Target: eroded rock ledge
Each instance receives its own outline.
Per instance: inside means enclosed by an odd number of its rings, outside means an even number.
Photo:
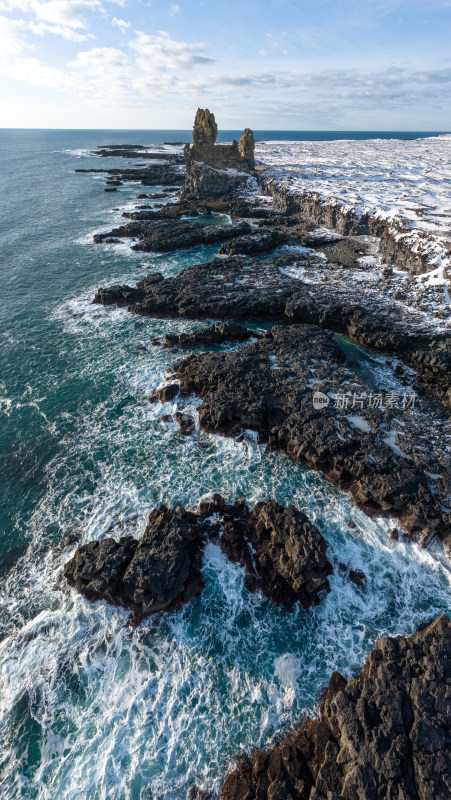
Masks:
[[[274,326],[260,341],[242,346],[232,352],[204,353],[193,355],[176,364],[174,368],[186,393],[194,392],[202,398],[199,414],[200,425],[204,430],[235,436],[248,428],[258,431],[260,441],[284,450],[292,458],[324,472],[327,478],[342,488],[350,490],[355,503],[368,513],[396,516],[410,536],[426,546],[434,537],[444,542],[448,552],[451,544],[451,515],[448,510],[451,475],[446,439],[449,422],[445,411],[440,433],[437,437],[438,408],[426,398],[419,399],[417,408],[395,406],[382,409],[364,401],[374,394],[374,388],[343,364],[344,356],[330,333],[311,325],[292,325],[284,327]],[[328,402],[318,409],[313,405],[313,392],[320,392]],[[340,406],[340,397],[349,398],[349,403]],[[354,397],[359,398],[357,406],[352,407]]]
[[[395,353],[410,361],[426,380],[437,387],[445,401],[451,406],[451,333],[445,330],[434,330],[422,312],[407,307],[396,298],[397,290],[388,275],[384,283],[376,276],[319,260],[314,252],[276,254],[269,258],[253,259],[240,256],[231,256],[188,267],[176,276],[165,279],[158,273],[150,274],[135,286],[100,288],[94,299],[94,303],[128,305],[136,313],[157,317],[184,317],[194,319],[210,318],[252,320],[270,320],[294,323],[315,323],[327,329],[345,333],[360,344]]]
[[[332,674],[328,688],[321,701],[319,717],[308,721],[275,746],[244,757],[225,779],[220,796],[221,800],[402,800],[447,800],[451,795],[451,754],[449,733],[451,725],[451,622],[443,615],[412,637],[390,637],[379,639],[358,677],[347,682],[338,672]]]
[[[182,249],[187,249],[202,244],[206,245],[222,242],[242,235],[249,232],[250,228],[245,222],[236,226],[232,225],[212,225],[194,221],[179,221],[164,221],[156,222],[134,221],[114,229],[106,234],[95,234],[94,239],[95,243],[100,243],[107,237],[136,237],[138,241],[132,245],[130,249],[146,252],[169,252]]]
[[[272,500],[258,503],[250,511],[244,500],[237,500],[234,505],[227,504],[219,494],[209,500],[202,500],[194,511],[187,511],[181,505],[172,510],[163,506],[151,512],[144,535],[139,541],[130,536],[116,540],[111,537],[80,546],[63,570],[66,580],[90,600],[103,600],[132,610],[134,623],[147,615],[180,607],[203,590],[201,550],[208,541],[216,541],[230,559],[241,564],[246,570],[245,585],[251,591],[259,590],[276,605],[282,605],[289,611],[296,602],[306,608],[318,604],[322,596],[329,591],[328,577],[333,570],[326,554],[327,544],[319,531],[302,512],[290,505],[285,508]]]

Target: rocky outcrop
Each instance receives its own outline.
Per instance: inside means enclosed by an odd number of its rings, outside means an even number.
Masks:
[[[165,339],[165,347],[190,347],[198,345],[215,345],[227,342],[239,342],[247,340],[252,337],[259,338],[261,336],[237,323],[227,322],[223,323],[217,323],[207,328],[202,328],[191,333],[173,334],[166,334]]]
[[[186,178],[183,192],[184,196],[205,197],[223,197],[233,194],[248,179],[246,174],[254,170],[254,140],[252,132],[248,127],[243,133],[239,143],[235,140],[230,144],[216,144],[218,129],[214,115],[207,109],[199,109],[196,114],[193,131],[193,145],[186,144],[184,150],[186,169]]]
[[[426,400],[419,401],[417,409],[396,407],[381,408],[366,399],[374,396],[374,388],[343,364],[344,356],[330,334],[313,325],[293,325],[285,327],[273,327],[263,339],[229,352],[204,353],[192,355],[174,366],[183,391],[197,393],[203,399],[199,411],[199,423],[204,430],[235,436],[248,428],[258,431],[260,440],[317,470],[322,470],[327,478],[342,488],[349,489],[356,504],[368,513],[397,517],[410,536],[425,545],[435,537],[442,541],[451,534],[451,515],[448,511],[451,474],[445,443],[434,433],[437,409]],[[324,399],[322,406],[314,407],[314,392]],[[431,485],[431,474],[439,477],[437,483]]]
[[[191,266],[176,276],[156,281],[154,274],[137,283],[136,301],[128,303],[136,313],[153,316],[177,316],[191,318],[210,318],[252,320],[270,320],[294,323],[312,323],[343,333],[362,345],[395,353],[413,364],[428,382],[438,389],[442,398],[451,406],[451,333],[446,331],[434,332],[420,311],[396,301],[397,284],[393,279],[367,280],[362,272],[339,268],[336,264],[321,263],[314,252],[277,254],[269,258],[255,259],[233,256]],[[102,289],[98,293],[96,302],[107,302],[108,290]],[[242,241],[240,234],[236,241]]]
[[[136,159],[165,161],[179,164],[183,164],[184,160],[182,156],[177,153],[173,153],[166,151],[148,151],[145,145],[137,145],[125,144],[123,145],[104,145],[93,151],[93,155],[101,157],[113,157],[132,158]]]
[[[90,600],[102,600],[131,609],[138,619],[149,614],[173,609],[201,592],[203,583],[200,571],[202,539],[197,518],[178,508],[173,511],[163,506],[150,513],[145,533],[140,541],[130,537],[123,537],[117,542],[111,538],[90,542],[80,547],[70,561],[65,565],[64,572],[67,582]]]
[[[391,222],[366,214],[359,214],[355,210],[343,208],[339,202],[335,202],[328,198],[326,202],[320,195],[314,192],[306,192],[295,195],[289,192],[274,179],[266,179],[263,172],[260,181],[262,194],[273,196],[275,207],[284,213],[293,214],[298,213],[320,225],[337,231],[341,234],[347,236],[369,235],[376,237],[379,241],[379,252],[384,262],[391,265],[395,265],[416,275],[428,271],[431,267],[428,261],[427,253],[417,253],[399,234],[406,231],[400,226],[398,230]]]
[[[243,504],[243,512],[239,517],[228,515],[220,541],[221,548],[231,560],[241,563],[246,569],[245,586],[252,591],[259,590],[276,605],[282,605],[290,611],[295,603],[299,603],[305,608],[318,604],[322,596],[329,592],[328,576],[333,572],[326,554],[327,544],[318,530],[303,513],[291,505],[285,508],[272,500],[266,503],[258,503],[249,514]]]
[[[133,610],[135,622],[149,614],[177,608],[202,591],[201,560],[202,548],[208,540],[218,542],[228,557],[246,567],[246,587],[252,591],[259,590],[275,604],[291,609],[296,602],[306,608],[317,604],[329,590],[328,579],[333,570],[326,554],[327,544],[319,531],[303,513],[291,506],[285,508],[272,501],[259,503],[250,511],[244,500],[237,500],[234,505],[229,504],[218,494],[211,499],[202,500],[193,512],[178,506],[172,511],[163,506],[151,512],[144,535],[139,541],[130,536],[119,539],[108,538],[82,545],[64,568],[65,580],[91,601],[101,600]]]
[[[266,253],[287,242],[289,238],[277,230],[273,230],[265,228],[260,228],[246,235],[237,237],[233,242],[228,242],[222,245],[219,251],[219,255],[233,255],[237,254],[256,255],[262,253]]]
[[[78,173],[99,174],[103,173],[110,176],[114,176],[125,182],[131,181],[150,186],[157,185],[164,185],[171,186],[180,185],[184,179],[184,167],[168,162],[146,165],[142,165],[135,168],[111,169],[89,168],[91,169],[81,168],[74,171]]]
[[[246,222],[238,225],[214,225],[204,224],[200,222],[185,220],[154,222],[141,221],[131,222],[103,234],[94,234],[94,243],[100,243],[109,237],[134,238],[138,240],[130,249],[146,252],[168,252],[181,249],[187,249],[202,244],[212,244],[235,238],[249,232],[250,228]]]
[[[447,800],[451,794],[451,750],[449,734],[451,723],[451,623],[447,616],[442,616],[411,637],[389,637],[380,639],[358,677],[347,682],[339,673],[333,673],[327,690],[321,701],[319,718],[307,721],[276,745],[243,757],[226,778],[220,796],[221,800],[402,800]]]

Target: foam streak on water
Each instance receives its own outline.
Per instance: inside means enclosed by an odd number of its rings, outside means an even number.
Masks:
[[[32,281],[34,302],[12,291],[6,324],[9,360],[2,374],[0,397],[2,420],[1,456],[8,495],[3,511],[5,568],[0,593],[1,640],[0,645],[0,794],[13,800],[148,800],[161,797],[182,800],[192,783],[216,788],[240,750],[266,744],[276,732],[315,711],[320,691],[335,668],[349,677],[363,662],[376,638],[385,633],[412,633],[419,623],[450,609],[451,571],[442,556],[389,540],[390,520],[370,519],[354,507],[348,495],[331,486],[323,477],[256,443],[252,434],[240,442],[199,432],[183,438],[176,424],[161,421],[178,403],[149,405],[147,398],[164,380],[180,352],[150,345],[167,332],[192,331],[200,323],[139,318],[122,310],[91,305],[96,286],[133,281],[152,270],[169,275],[216,252],[215,248],[151,257],[80,242],[83,231],[74,213],[71,225],[58,227],[59,215],[34,232],[33,260],[21,274],[18,260],[9,262],[23,284]],[[202,566],[206,587],[202,595],[154,626],[150,619],[134,631],[127,626],[128,612],[102,603],[91,604],[61,582],[61,568],[74,551],[59,546],[66,534],[78,532],[85,541],[128,532],[140,537],[150,509],[161,502],[195,504],[201,496],[217,491],[230,499],[244,496],[251,502],[272,497],[283,503],[293,502],[317,524],[330,543],[330,559],[364,571],[369,585],[365,596],[335,570],[330,580],[331,592],[317,609],[288,613],[244,589],[242,568],[229,562],[216,545],[207,545]],[[53,153],[49,169],[58,175],[58,157],[64,162],[62,213],[67,221],[67,204],[77,192],[90,226],[107,227],[111,197],[99,211],[99,189],[86,175],[79,181],[72,174],[74,155]],[[196,415],[197,400],[178,401]],[[123,186],[124,202],[134,198]]]

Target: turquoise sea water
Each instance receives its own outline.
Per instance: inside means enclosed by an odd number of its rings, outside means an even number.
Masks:
[[[0,570],[0,795],[9,798],[120,800],[183,799],[192,783],[216,787],[240,750],[268,742],[274,733],[311,712],[333,668],[349,676],[362,662],[378,635],[411,632],[423,621],[450,609],[450,569],[440,556],[389,540],[390,521],[371,520],[319,475],[257,445],[250,435],[242,443],[197,432],[188,439],[160,419],[171,407],[146,402],[180,353],[150,346],[150,341],[166,332],[190,330],[204,323],[147,319],[90,304],[97,286],[137,280],[149,270],[172,274],[217,252],[215,247],[152,257],[130,251],[126,244],[95,246],[91,235],[120,221],[120,209],[133,205],[142,187],[122,185],[115,194],[103,193],[104,178],[73,173],[75,168],[131,166],[134,161],[92,158],[85,152],[98,144],[129,142],[144,143],[184,140],[186,132],[89,132],[1,131],[0,136],[0,230],[2,302],[0,306]],[[365,596],[335,573],[331,579],[331,593],[317,609],[290,614],[245,591],[241,569],[227,562],[216,546],[208,545],[204,561],[205,590],[202,596],[155,627],[149,621],[133,632],[126,626],[128,612],[84,600],[58,580],[70,552],[59,547],[66,534],[79,532],[84,541],[123,533],[124,527],[139,536],[150,509],[159,503],[193,502],[212,491],[253,501],[275,497],[281,502],[296,502],[323,531],[337,559],[365,572],[369,587]],[[358,527],[351,530],[346,523],[352,518]],[[264,138],[283,138],[267,131]]]

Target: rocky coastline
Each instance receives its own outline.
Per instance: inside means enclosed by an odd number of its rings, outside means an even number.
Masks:
[[[163,505],[151,512],[144,534],[139,541],[130,535],[119,539],[107,538],[81,545],[65,566],[64,573],[67,582],[92,601],[103,600],[132,610],[131,624],[136,624],[146,616],[176,609],[201,593],[203,586],[201,571],[203,546],[209,541],[216,542],[231,561],[241,564],[246,571],[245,586],[250,591],[260,591],[275,605],[281,605],[290,611],[296,602],[305,608],[318,604],[329,590],[328,577],[333,570],[326,553],[327,544],[319,531],[302,512],[292,506],[284,508],[274,501],[259,502],[250,510],[243,499],[229,505],[219,494],[210,499],[203,499],[192,512],[179,505],[172,510]],[[364,576],[348,571],[351,580],[358,585],[362,584]]]
[[[451,559],[451,330],[438,290],[423,298],[414,277],[427,269],[423,255],[412,253],[385,221],[347,212],[312,195],[294,196],[255,162],[253,133],[248,129],[230,145],[217,144],[218,125],[208,109],[197,110],[192,145],[186,144],[182,153],[131,145],[100,146],[95,155],[147,161],[126,169],[76,170],[105,174],[107,192],[125,183],[158,187],[158,192],[136,196],[149,202],[124,213],[125,223],[93,237],[97,245],[126,240],[132,249],[144,253],[174,252],[203,244],[218,245],[218,256],[168,277],[152,272],[134,285],[100,287],[92,301],[103,306],[117,305],[142,316],[210,321],[192,333],[167,334],[152,345],[175,349],[174,362],[166,383],[148,400],[177,405],[173,417],[187,437],[197,426],[182,404],[193,393],[199,401],[199,427],[205,431],[239,439],[248,431],[257,432],[259,444],[282,451],[350,493],[355,504],[368,514],[397,518],[404,540],[441,548]],[[334,673],[320,702],[318,718],[302,722],[267,749],[244,754],[225,779],[219,797],[226,800],[444,800],[451,791],[449,770],[451,622],[442,616],[411,636],[380,639],[355,680]],[[203,592],[202,553],[208,541],[218,545],[227,558],[243,567],[245,588],[288,610],[317,606],[330,590],[328,578],[336,570],[345,573],[357,592],[365,592],[365,575],[340,562],[316,526],[299,509],[267,500],[250,507],[243,498],[230,503],[217,493],[191,508],[161,506],[151,511],[143,537],[106,538],[77,546],[63,569],[67,583],[91,601],[101,600],[131,610],[130,624],[177,609]],[[381,391],[346,353],[353,343],[383,356],[388,385]],[[274,324],[266,333],[255,333],[249,325],[265,321]],[[194,787],[191,800],[215,797],[212,793]],[[181,359],[179,348],[203,348]]]
[[[243,757],[225,779],[220,795],[221,800],[366,800],[446,800],[451,788],[449,749],[449,719],[451,648],[451,621],[445,615],[427,625],[414,636],[382,638],[377,643],[356,679],[348,681],[337,672],[333,673],[326,691],[321,699],[318,718],[305,722],[272,747]]]

